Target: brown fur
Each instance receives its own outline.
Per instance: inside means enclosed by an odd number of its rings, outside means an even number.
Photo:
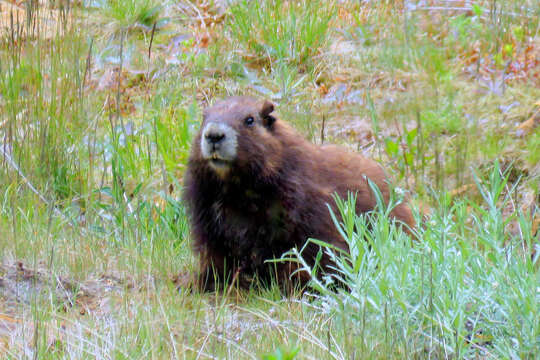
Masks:
[[[281,285],[288,285],[291,273],[296,269],[295,264],[287,263],[270,265],[264,261],[278,257],[295,246],[301,249],[309,237],[324,240],[344,250],[348,247],[337,231],[331,219],[327,204],[337,211],[332,197],[334,193],[346,198],[349,191],[357,192],[357,212],[362,213],[372,210],[376,203],[367,181],[367,177],[378,186],[387,202],[389,195],[387,177],[382,168],[375,162],[337,146],[317,146],[307,141],[285,122],[270,115],[274,105],[247,97],[236,97],[224,100],[205,110],[202,127],[209,122],[223,122],[234,128],[238,135],[237,158],[231,164],[228,172],[220,174],[210,167],[207,160],[202,157],[200,148],[201,132],[195,137],[184,182],[184,197],[192,227],[195,251],[200,257],[199,288],[209,290],[214,289],[214,279],[224,282],[233,278],[238,279],[241,286],[249,286],[253,277],[268,281],[274,274]],[[402,203],[393,210],[392,216],[412,228],[413,218],[407,205]],[[319,248],[312,244],[307,246],[303,254],[310,263],[314,262]],[[310,277],[306,274],[300,274],[294,279],[304,285]],[[244,119],[250,115],[256,120],[253,126],[246,126]],[[329,260],[323,255],[322,264],[324,269],[328,270]]]

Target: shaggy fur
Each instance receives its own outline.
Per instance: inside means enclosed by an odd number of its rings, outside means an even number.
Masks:
[[[250,97],[235,97],[224,100],[205,110],[201,130],[194,140],[186,174],[184,180],[184,198],[191,224],[195,252],[200,256],[200,272],[197,277],[197,284],[202,291],[215,289],[215,279],[222,283],[235,277],[243,287],[249,286],[255,276],[264,281],[274,277],[282,286],[289,286],[293,283],[305,284],[309,278],[308,274],[298,273],[291,282],[290,274],[296,269],[292,263],[268,264],[265,260],[276,258],[295,246],[301,248],[309,238],[324,240],[344,250],[348,247],[338,233],[330,217],[327,203],[336,211],[333,193],[346,198],[348,191],[357,192],[357,212],[363,213],[373,209],[376,202],[366,178],[376,183],[387,202],[389,195],[387,178],[382,168],[375,162],[336,146],[317,146],[307,141],[285,122],[271,116],[274,106],[268,102],[262,102]],[[223,124],[235,130],[236,158],[219,161],[219,166],[212,166],[212,159],[220,157],[218,147],[214,154],[203,156],[201,147],[206,147],[204,129],[212,123]],[[392,216],[413,228],[413,218],[407,205],[402,203],[393,210]],[[314,245],[309,245],[303,254],[307,260],[313,263],[319,249]],[[328,271],[329,260],[324,255],[321,264]],[[218,142],[227,148],[227,137]]]

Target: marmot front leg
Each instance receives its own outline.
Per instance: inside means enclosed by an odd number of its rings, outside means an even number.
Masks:
[[[198,290],[204,292],[211,292],[225,288],[228,282],[230,282],[233,275],[233,271],[232,264],[228,264],[223,256],[219,254],[212,253],[207,250],[203,256],[201,256],[199,266],[199,272],[196,276],[195,282]]]

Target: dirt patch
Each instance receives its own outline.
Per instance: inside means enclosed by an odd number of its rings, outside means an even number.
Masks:
[[[125,295],[126,290],[130,291],[134,288],[132,282],[113,275],[103,274],[88,278],[81,282],[54,273],[43,267],[30,267],[19,261],[9,264],[0,264],[0,359],[6,354],[24,352],[31,355],[35,346],[34,341],[37,323],[40,336],[45,336],[49,351],[60,351],[63,345],[62,339],[67,331],[76,331],[78,322],[69,319],[81,319],[89,315],[94,319],[107,318],[117,309],[114,304]],[[52,313],[48,310],[53,305]]]
[[[60,311],[66,311],[74,307],[82,316],[88,312],[106,312],[110,311],[107,298],[112,294],[121,294],[126,288],[131,289],[132,285],[124,280],[110,275],[101,275],[94,279],[90,279],[80,282],[65,278],[42,268],[31,269],[19,261],[11,265],[0,265],[0,301],[2,305],[2,313],[7,314],[14,313],[16,309],[45,301],[50,304],[51,299]]]
[[[369,119],[364,118],[357,116],[339,116],[328,121],[326,130],[328,135],[332,138],[342,139],[350,144],[359,148],[362,148],[373,144],[374,136],[371,123]]]
[[[30,269],[24,266],[23,262],[18,262],[13,265],[3,266],[0,267],[0,297],[9,305],[11,303],[19,303],[30,304],[37,299],[42,297],[49,293],[58,304],[68,304],[72,305],[79,290],[77,285],[63,278],[37,270]]]

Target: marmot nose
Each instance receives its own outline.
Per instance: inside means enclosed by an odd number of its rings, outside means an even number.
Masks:
[[[206,140],[211,144],[216,144],[220,142],[225,138],[225,134],[223,132],[219,131],[208,131],[205,135]]]

